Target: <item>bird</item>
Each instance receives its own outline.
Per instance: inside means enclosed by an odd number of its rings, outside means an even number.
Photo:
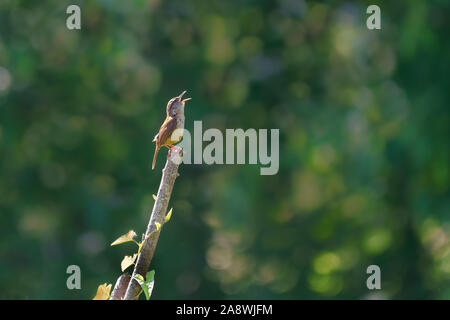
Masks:
[[[169,100],[167,104],[166,111],[166,118],[159,130],[159,131],[151,142],[155,142],[155,151],[152,164],[152,170],[154,169],[158,152],[161,147],[165,146],[170,149],[172,149],[174,144],[180,141],[183,135],[185,117],[184,112],[185,102],[193,98],[186,98],[182,100],[182,98],[187,91],[183,91],[181,94]]]

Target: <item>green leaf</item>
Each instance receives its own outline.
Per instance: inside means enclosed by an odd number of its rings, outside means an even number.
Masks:
[[[154,281],[154,278],[155,272],[156,271],[152,270],[148,272],[147,271],[146,278],[146,282],[150,282]]]
[[[161,224],[157,222],[155,222],[156,227],[158,231],[160,230],[161,226]]]
[[[149,300],[150,296],[149,295],[148,289],[146,284],[144,283],[145,284],[141,284],[141,286],[143,290],[146,297],[146,300]]]
[[[133,239],[136,235],[137,234],[133,231],[135,230],[130,230],[128,233],[121,236],[112,243],[111,246],[112,246],[120,244],[131,241],[135,241]]]
[[[139,284],[144,292],[145,295],[147,300],[149,300],[153,290],[154,284],[154,276],[155,272],[156,271],[152,270],[146,273],[146,279],[145,281],[141,274],[136,274],[134,277],[135,279]]]
[[[157,197],[155,194],[152,194],[153,199],[156,201]]]
[[[168,213],[165,218],[165,222],[168,222],[171,218],[173,208],[172,207]]]
[[[146,296],[147,300],[149,300],[151,296],[154,286],[154,278],[155,272],[156,271],[152,270],[148,272],[147,272],[144,286],[147,288],[145,290],[143,286],[144,294],[145,292]]]
[[[140,284],[144,283],[144,279],[142,275],[138,274],[137,273],[134,277],[136,281]]]

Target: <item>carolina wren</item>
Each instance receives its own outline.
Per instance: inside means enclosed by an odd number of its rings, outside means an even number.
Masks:
[[[169,100],[166,109],[166,118],[160,128],[158,133],[153,140],[156,144],[154,156],[152,164],[152,170],[154,169],[157,155],[159,150],[162,146],[167,146],[170,150],[174,144],[180,141],[183,135],[184,125],[185,118],[184,113],[185,102],[192,99],[188,98],[181,100],[186,91],[183,91],[180,95]]]

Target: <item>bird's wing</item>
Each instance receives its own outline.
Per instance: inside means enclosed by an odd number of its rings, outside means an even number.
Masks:
[[[163,123],[157,135],[154,140],[156,141],[157,146],[162,146],[168,139],[176,128],[177,126],[177,122],[176,118],[169,117],[164,123]]]

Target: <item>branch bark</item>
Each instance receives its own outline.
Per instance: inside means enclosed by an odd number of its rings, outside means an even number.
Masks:
[[[111,298],[108,300],[122,300],[124,297],[131,278],[131,276],[127,273],[123,273],[117,280],[113,290],[111,294]]]
[[[137,300],[141,292],[141,287],[134,277],[138,274],[145,278],[145,276],[148,270],[160,235],[161,229],[157,230],[156,223],[158,223],[162,226],[164,224],[168,205],[176,178],[178,175],[178,167],[181,162],[182,148],[176,145],[173,149],[169,150],[168,157],[164,168],[162,172],[162,177],[158,192],[144,238],[147,239],[143,244],[135,265],[133,273],[125,294],[124,300]]]

